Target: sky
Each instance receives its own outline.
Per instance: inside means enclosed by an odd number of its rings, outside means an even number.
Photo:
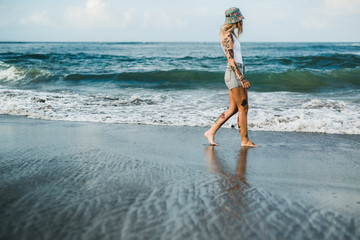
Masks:
[[[242,41],[257,42],[360,42],[360,0],[244,0],[240,1],[228,0],[182,0],[178,1],[162,0],[0,0],[0,41],[71,41],[150,42],[154,41],[187,42],[209,42],[218,41],[219,30],[224,21],[224,11],[231,7],[239,7],[244,16],[244,32],[242,36]]]

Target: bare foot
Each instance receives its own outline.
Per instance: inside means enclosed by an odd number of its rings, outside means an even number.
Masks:
[[[259,146],[255,144],[248,139],[246,140],[241,142],[241,146],[244,147],[259,147]]]
[[[212,134],[208,131],[204,133],[204,135],[208,140],[210,145],[213,146],[217,146],[220,144],[215,143],[214,140],[214,135]]]

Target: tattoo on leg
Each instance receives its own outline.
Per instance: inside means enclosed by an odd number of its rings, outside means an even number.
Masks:
[[[244,99],[241,104],[244,108],[245,107],[247,103],[247,101],[248,100]]]
[[[223,120],[225,117],[225,113],[222,113],[219,118],[215,121],[216,125],[219,121],[221,117]]]

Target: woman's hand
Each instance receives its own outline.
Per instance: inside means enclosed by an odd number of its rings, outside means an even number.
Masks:
[[[250,88],[250,84],[244,77],[241,79],[241,83],[243,87],[243,88],[247,89]]]

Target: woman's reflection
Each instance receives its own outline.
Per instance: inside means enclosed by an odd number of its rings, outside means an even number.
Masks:
[[[227,161],[218,157],[223,155],[213,146],[208,146],[205,150],[206,161],[210,171],[222,176],[215,184],[220,184],[220,192],[216,192],[216,199],[227,219],[231,219],[231,221],[238,221],[243,223],[249,220],[249,214],[256,211],[257,205],[254,205],[253,192],[253,188],[250,187],[246,180],[247,154],[250,147],[241,147],[241,148],[237,157],[237,162],[235,175],[233,171],[226,171],[226,167],[222,167]]]
[[[225,180],[229,183],[230,188],[226,191],[232,191],[239,188],[243,189],[250,188],[246,180],[246,171],[247,157],[247,153],[250,147],[241,147],[238,157],[237,165],[235,175],[227,173],[222,166],[221,162],[224,162],[220,160],[214,146],[208,146],[205,150],[205,155],[208,163],[209,171],[217,173],[223,176]]]

